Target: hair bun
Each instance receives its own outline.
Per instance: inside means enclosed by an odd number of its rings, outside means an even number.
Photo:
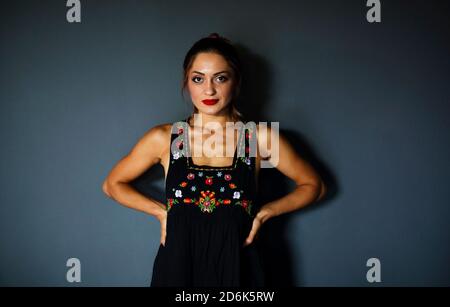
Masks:
[[[214,32],[215,33],[211,33],[208,37],[209,38],[221,38],[219,34]]]
[[[219,35],[219,34],[215,32],[210,34],[209,33],[208,39],[216,39],[228,44],[232,44],[230,40],[224,37]]]

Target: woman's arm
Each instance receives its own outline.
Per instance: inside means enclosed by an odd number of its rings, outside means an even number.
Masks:
[[[150,214],[161,220],[166,213],[165,205],[156,200],[143,195],[136,190],[128,183],[139,176],[148,169],[161,161],[161,156],[164,150],[168,145],[170,136],[170,126],[168,129],[166,125],[158,125],[147,131],[141,139],[137,143],[127,156],[121,159],[113,168],[105,180],[102,186],[104,193],[124,206]]]
[[[326,188],[324,183],[313,167],[300,157],[284,136],[280,132],[278,139],[279,140],[278,147],[278,159],[274,159],[277,165],[274,165],[279,171],[294,181],[297,186],[293,191],[281,198],[263,205],[257,215],[260,219],[262,223],[268,219],[279,215],[297,210],[323,198],[326,192]],[[268,126],[265,132],[263,128],[259,133],[258,140],[261,144],[262,149],[268,148],[267,143],[272,144],[271,139],[271,130]],[[263,153],[264,156],[271,157],[272,155],[271,151],[275,147],[272,145],[270,149]]]

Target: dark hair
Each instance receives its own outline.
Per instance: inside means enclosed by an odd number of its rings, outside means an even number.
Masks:
[[[182,93],[182,97],[186,88],[188,80],[188,73],[193,63],[195,58],[198,53],[209,52],[216,53],[223,56],[233,71],[235,81],[232,100],[230,101],[229,108],[229,113],[233,120],[237,121],[243,118],[243,116],[237,109],[235,104],[237,96],[239,95],[242,82],[242,65],[237,51],[230,41],[216,33],[211,33],[208,37],[204,37],[195,43],[186,54],[183,64]],[[198,113],[198,110],[194,105],[194,113]]]

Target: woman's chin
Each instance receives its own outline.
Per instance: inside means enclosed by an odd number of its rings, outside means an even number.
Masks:
[[[200,109],[201,113],[205,114],[206,115],[212,115],[212,116],[221,114],[222,112],[222,108],[214,106],[210,106],[208,107],[204,107]]]

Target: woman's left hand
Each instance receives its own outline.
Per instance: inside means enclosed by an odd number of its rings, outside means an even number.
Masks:
[[[249,234],[244,243],[244,247],[252,243],[258,236],[260,227],[270,218],[274,216],[275,216],[275,211],[270,207],[266,205],[262,207],[253,220],[253,222],[251,230]]]

